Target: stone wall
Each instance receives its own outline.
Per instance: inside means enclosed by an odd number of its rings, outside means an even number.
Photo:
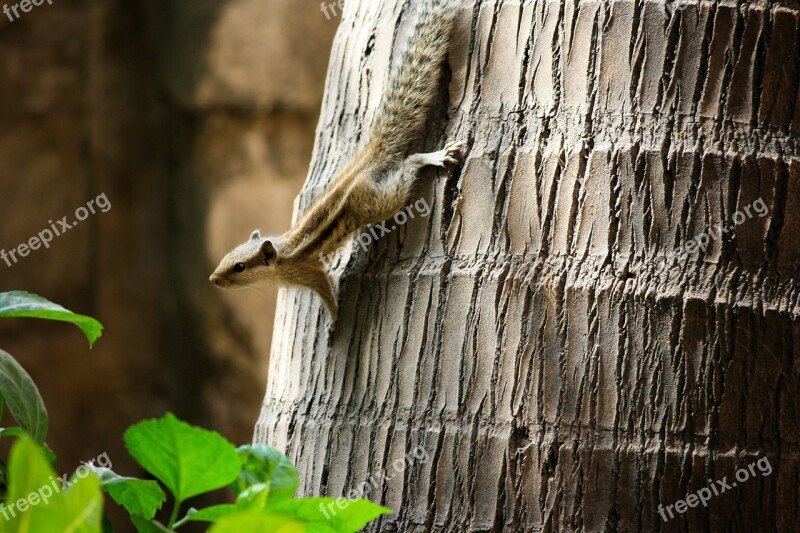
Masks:
[[[224,252],[258,227],[269,233],[288,226],[295,197],[304,180],[311,151],[330,45],[338,20],[326,20],[317,3],[282,0],[76,0],[37,7],[17,20],[0,19],[0,212],[0,248],[11,249],[103,192],[112,204],[110,212],[98,213],[11,267],[0,262],[0,290],[25,289],[102,320],[107,332],[91,352],[75,328],[35,321],[8,321],[0,325],[0,346],[19,358],[39,385],[51,415],[50,445],[59,453],[61,471],[107,450],[116,467],[128,465],[121,443],[122,430],[133,422],[171,410],[182,417],[219,430],[238,442],[249,441],[263,395],[276,294],[268,292],[221,293],[208,284],[208,274]]]

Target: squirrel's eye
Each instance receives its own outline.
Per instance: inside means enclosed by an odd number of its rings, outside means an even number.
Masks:
[[[244,272],[246,268],[245,264],[241,263],[238,263],[234,266],[233,270],[235,273],[239,273]]]

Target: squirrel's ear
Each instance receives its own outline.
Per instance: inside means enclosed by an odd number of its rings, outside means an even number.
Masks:
[[[252,241],[257,241],[261,239],[262,238],[261,235],[260,230],[256,230],[251,234],[250,239]]]
[[[277,252],[273,244],[270,240],[265,240],[261,246],[261,250],[263,257],[265,265],[270,265],[274,261],[277,256]]]

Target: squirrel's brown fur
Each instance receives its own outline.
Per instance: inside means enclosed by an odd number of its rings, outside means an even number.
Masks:
[[[406,156],[413,144],[419,141],[424,131],[428,111],[439,91],[444,60],[448,48],[455,12],[453,0],[446,0],[434,4],[422,19],[411,45],[403,57],[400,70],[386,94],[380,112],[364,149],[332,181],[325,191],[290,230],[278,237],[261,237],[260,232],[253,232],[250,240],[227,254],[211,277],[211,281],[221,287],[249,286],[257,283],[310,288],[320,295],[331,313],[333,326],[337,317],[337,306],[332,282],[321,261],[322,257],[337,250],[344,239],[359,229],[385,220],[403,208],[409,200],[415,178],[423,167],[458,163],[465,149],[464,143],[452,143],[439,152]]]

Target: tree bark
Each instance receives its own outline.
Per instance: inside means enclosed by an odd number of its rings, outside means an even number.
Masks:
[[[506,531],[799,530],[800,332],[800,4],[793,0],[766,2],[548,1],[485,0],[460,8],[440,114],[434,114],[425,148],[437,148],[447,140],[470,139],[470,152],[462,171],[424,178],[419,194],[434,208],[428,219],[418,218],[374,244],[366,255],[354,246],[341,262],[341,319],[331,340],[318,299],[305,292],[284,291],[280,300],[267,392],[255,440],[283,447],[299,467],[304,495],[342,496],[369,479],[364,496],[396,510],[373,528],[385,531]],[[425,0],[349,0],[332,54],[313,167],[298,205],[303,210],[362,140]],[[724,479],[732,488],[681,512],[675,502]],[[744,481],[737,481],[738,470],[759,461]]]

